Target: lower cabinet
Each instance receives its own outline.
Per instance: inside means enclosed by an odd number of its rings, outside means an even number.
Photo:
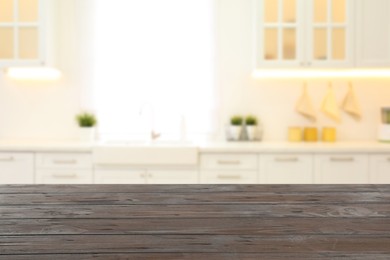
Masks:
[[[93,167],[91,155],[90,153],[36,153],[36,170],[35,183],[38,184],[93,184]]]
[[[35,183],[38,184],[92,184],[92,174],[91,170],[69,169],[39,169],[36,173]]]
[[[378,154],[374,155],[370,155],[370,183],[375,184],[390,184],[390,155]]]
[[[34,154],[30,153],[0,153],[0,184],[34,184]]]
[[[260,164],[259,173],[259,183],[264,184],[310,184],[314,183],[313,172],[313,155],[285,154],[267,154],[265,155],[261,155],[259,159]]]
[[[364,154],[360,155],[356,154],[325,154],[323,155],[316,155],[315,162],[315,172],[314,170],[316,184],[369,184],[369,169],[368,156]]]
[[[242,153],[205,153],[200,156],[200,184],[255,184],[259,181],[257,179],[258,169],[258,155],[249,153],[248,154]]]
[[[97,168],[95,171],[95,176],[94,183],[97,184],[199,184],[198,173],[197,169],[187,169],[183,170],[173,169],[131,169]]]

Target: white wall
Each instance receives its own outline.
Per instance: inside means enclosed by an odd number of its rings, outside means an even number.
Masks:
[[[222,124],[226,123],[232,114],[256,114],[265,126],[265,140],[286,140],[287,127],[292,126],[314,126],[321,127],[325,125],[336,126],[338,130],[338,136],[340,140],[372,140],[376,138],[376,131],[380,116],[378,107],[385,104],[390,105],[390,80],[377,80],[373,79],[359,80],[351,79],[355,87],[356,94],[360,101],[363,112],[362,120],[356,121],[346,114],[342,112],[342,123],[338,124],[331,121],[319,111],[320,106],[326,93],[328,83],[324,80],[308,80],[308,89],[314,104],[318,110],[319,120],[316,124],[312,124],[294,111],[296,102],[301,94],[302,82],[298,80],[255,80],[251,78],[253,50],[251,0],[218,0],[218,6],[218,55],[219,81],[221,96]],[[339,102],[341,103],[348,89],[348,81],[334,80],[333,84]]]
[[[285,140],[287,128],[293,125],[306,126],[312,124],[294,112],[295,103],[300,95],[301,87],[301,82],[296,80],[270,81],[255,80],[251,78],[252,50],[252,39],[251,0],[217,0],[218,6],[217,14],[218,35],[217,54],[218,84],[220,95],[221,126],[225,124],[230,116],[234,114],[256,114],[265,126],[265,140]],[[21,83],[8,80],[0,72],[0,138],[48,138],[69,139],[77,137],[77,128],[73,116],[82,109],[83,97],[84,90],[88,84],[88,69],[84,58],[89,56],[83,51],[81,41],[82,37],[87,37],[82,27],[77,26],[77,18],[58,15],[59,20],[57,22],[60,27],[52,32],[60,47],[52,51],[56,57],[55,61],[63,71],[64,75],[63,79],[57,82],[45,83],[40,82],[32,83]],[[339,140],[370,139],[375,139],[377,125],[379,121],[379,108],[381,104],[390,105],[390,80],[353,80],[363,111],[363,117],[361,121],[356,121],[344,113],[342,117],[343,122],[339,124],[334,123],[318,112],[320,116],[316,126],[334,125],[338,128]],[[308,81],[310,93],[314,103],[318,109],[326,92],[327,82],[320,80]],[[347,82],[336,80],[333,84],[340,103],[347,90]],[[63,5],[60,9],[64,11],[74,8],[75,0],[59,0]],[[222,137],[223,132],[221,127],[220,132]]]
[[[82,13],[73,11],[80,9],[77,0],[48,0],[50,15],[46,22],[47,28],[47,49],[48,65],[58,67],[63,73],[61,80],[53,81],[41,81],[25,82],[12,80],[6,77],[4,70],[0,71],[0,139],[13,138],[34,139],[73,139],[77,137],[77,126],[75,122],[75,114],[80,112],[82,108],[82,101],[88,68],[85,64],[83,43],[79,40],[86,36],[84,29],[79,22],[83,17]]]

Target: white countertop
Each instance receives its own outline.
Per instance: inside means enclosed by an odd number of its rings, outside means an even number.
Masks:
[[[82,143],[78,141],[72,140],[34,140],[15,139],[11,140],[0,140],[0,151],[7,152],[21,152],[23,151],[36,152],[91,152],[93,147],[93,143]]]
[[[366,141],[326,143],[298,143],[280,142],[266,141],[264,142],[206,142],[193,145],[200,147],[199,152],[210,153],[232,153],[236,152],[245,153],[259,153],[263,152],[282,153],[342,153],[346,152],[363,153],[390,153],[390,143],[382,143],[375,141]],[[0,151],[7,152],[20,152],[24,151],[39,152],[91,152],[95,145],[101,145],[101,143],[84,143],[73,140],[0,140]]]
[[[208,152],[212,153],[223,152],[244,152],[251,153],[262,152],[285,153],[341,153],[345,152],[364,153],[390,153],[390,143],[382,143],[375,141],[340,142],[332,143],[324,143],[320,142],[314,143],[306,143],[302,142],[298,143],[284,142],[273,142],[268,141],[264,142],[231,142],[209,143],[202,144],[200,148],[201,152]]]

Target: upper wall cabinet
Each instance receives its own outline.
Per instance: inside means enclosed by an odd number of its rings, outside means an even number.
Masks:
[[[357,25],[356,32],[357,37],[356,62],[358,67],[390,67],[390,0],[357,0],[357,17],[356,21]]]
[[[27,65],[40,65],[43,59],[42,54],[43,50],[42,43],[43,30],[42,25],[42,0],[0,0],[0,67]]]
[[[313,67],[350,67],[354,64],[352,43],[353,45],[354,9],[354,1],[350,0],[254,0],[256,5],[254,9],[256,12],[256,68],[269,67],[300,67],[304,68]]]

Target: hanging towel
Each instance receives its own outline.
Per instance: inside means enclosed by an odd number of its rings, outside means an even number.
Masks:
[[[312,121],[316,121],[316,114],[314,108],[313,108],[311,100],[308,94],[306,82],[303,87],[303,91],[302,95],[299,99],[296,106],[296,111],[307,118]]]
[[[338,106],[337,103],[333,88],[331,83],[329,83],[328,92],[325,97],[322,104],[321,110],[329,117],[337,122],[340,122],[341,120],[340,115],[340,111]]]
[[[351,82],[349,84],[349,89],[347,94],[343,102],[342,109],[346,112],[357,119],[360,119],[361,117],[361,109],[358,101],[357,100],[353,86]]]

